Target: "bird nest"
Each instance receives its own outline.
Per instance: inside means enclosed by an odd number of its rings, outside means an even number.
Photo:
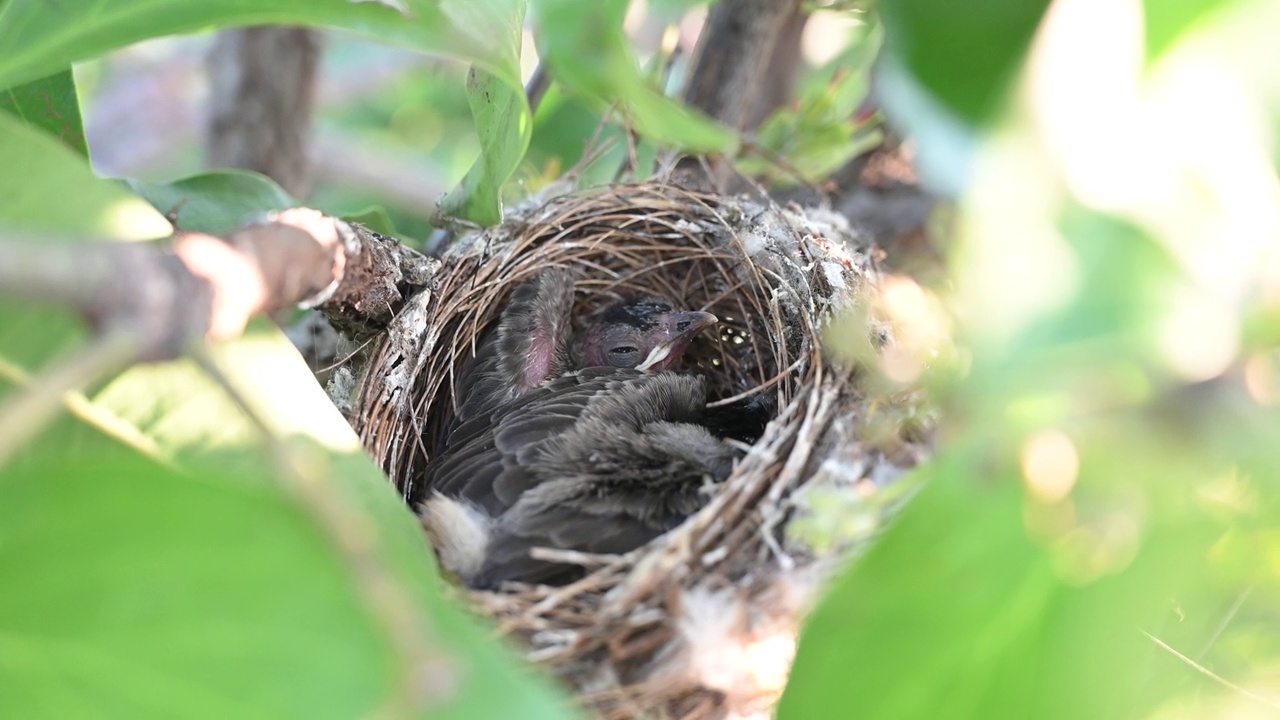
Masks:
[[[552,265],[575,272],[575,317],[583,317],[614,300],[653,296],[719,316],[718,332],[699,335],[685,356],[684,369],[705,375],[712,404],[725,404],[763,392],[776,394],[778,414],[702,509],[677,528],[625,556],[594,556],[566,551],[534,551],[549,559],[583,565],[590,571],[583,578],[563,587],[512,585],[498,592],[460,590],[478,611],[497,620],[502,631],[523,643],[530,657],[572,683],[584,705],[602,717],[726,717],[767,713],[784,685],[799,623],[834,558],[847,557],[849,533],[811,531],[828,525],[812,498],[831,492],[859,504],[922,457],[918,429],[898,420],[912,415],[913,398],[868,398],[852,365],[832,361],[820,342],[833,317],[844,311],[870,319],[875,282],[871,251],[836,215],[650,184],[608,188],[564,196],[514,210],[500,227],[467,235],[444,252],[439,268],[397,316],[370,358],[352,416],[357,432],[408,501],[421,501],[423,471],[451,417],[456,375],[512,290]],[[871,349],[889,342],[885,328],[869,319],[858,325]],[[868,432],[872,418],[888,419],[889,431]]]

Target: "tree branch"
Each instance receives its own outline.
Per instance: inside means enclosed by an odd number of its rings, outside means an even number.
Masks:
[[[197,233],[181,233],[170,245],[102,242],[51,243],[24,236],[0,236],[0,251],[8,258],[0,267],[0,294],[47,301],[78,311],[102,333],[123,327],[136,339],[135,360],[164,360],[183,355],[193,343],[238,337],[251,317],[296,305],[322,308],[340,328],[360,337],[383,327],[400,304],[407,285],[425,281],[433,262],[403,248],[399,242],[302,207],[272,215],[266,222],[241,229],[225,240]]]
[[[684,94],[685,101],[734,129],[748,132],[754,130],[772,110],[789,99],[800,57],[799,46],[807,16],[799,0],[719,0],[713,6],[700,36]]]

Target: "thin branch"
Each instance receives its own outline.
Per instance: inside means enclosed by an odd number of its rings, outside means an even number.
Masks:
[[[536,114],[538,108],[550,87],[552,79],[546,68],[545,60],[540,60],[525,87],[526,96],[530,107],[531,114]]]
[[[0,427],[5,430],[0,434],[0,467],[6,465],[16,452],[37,436],[56,416],[68,394],[117,372],[137,358],[138,338],[128,328],[118,327],[99,336],[86,347],[43,372],[37,382],[31,382],[12,399],[0,406]]]
[[[76,390],[69,390],[61,395],[61,402],[70,414],[109,437],[114,439],[138,453],[167,468],[175,468],[171,460],[158,444],[129,421],[117,415],[103,406],[92,403],[83,393]],[[20,367],[0,357],[0,377],[16,386],[21,391],[33,387],[35,379]],[[33,417],[15,409],[12,415],[6,405],[4,410],[0,412],[0,417],[23,417],[22,422],[32,422]],[[16,441],[6,438],[0,438],[0,446],[7,441],[19,445]],[[0,457],[0,465],[4,465],[4,459]],[[2,450],[0,456],[9,451]]]
[[[1266,697],[1242,687],[1218,675],[1194,660],[1184,655],[1154,636],[1144,630],[1139,631],[1158,646],[1192,668],[1230,690],[1234,691],[1247,698],[1280,712],[1280,703],[1270,698]]]

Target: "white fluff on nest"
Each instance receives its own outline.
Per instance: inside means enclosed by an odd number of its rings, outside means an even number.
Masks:
[[[724,693],[729,718],[751,719],[772,717],[772,707],[784,689],[796,651],[798,622],[811,604],[816,586],[808,573],[788,573],[778,579],[765,598],[744,596],[740,590],[731,588],[715,591],[703,588],[691,588],[682,593],[676,625],[684,646],[683,674],[691,680],[711,689]]]

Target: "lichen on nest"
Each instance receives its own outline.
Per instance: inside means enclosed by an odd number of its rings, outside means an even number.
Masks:
[[[720,317],[719,332],[700,335],[686,354],[685,369],[705,375],[713,402],[726,403],[762,392],[777,393],[778,415],[700,511],[673,531],[626,555],[601,557],[558,551],[554,558],[588,566],[587,576],[565,587],[521,586],[502,592],[467,592],[473,605],[527,645],[531,658],[553,667],[577,688],[584,703],[603,717],[717,717],[765,712],[781,690],[796,629],[827,567],[848,548],[834,542],[818,551],[784,532],[789,521],[810,516],[802,488],[814,477],[828,490],[853,496],[917,463],[925,451],[912,430],[900,429],[891,443],[867,441],[858,431],[875,413],[859,387],[856,368],[826,356],[820,339],[834,314],[853,309],[868,317],[876,282],[871,252],[839,215],[646,183],[586,191],[519,208],[500,226],[463,237],[442,255],[439,269],[396,317],[370,359],[353,413],[353,424],[406,499],[421,498],[421,474],[452,413],[454,376],[511,291],[549,266],[569,267],[577,276],[575,317],[585,317],[612,300],[655,296]],[[870,347],[888,342],[885,328],[869,321],[864,329]]]

